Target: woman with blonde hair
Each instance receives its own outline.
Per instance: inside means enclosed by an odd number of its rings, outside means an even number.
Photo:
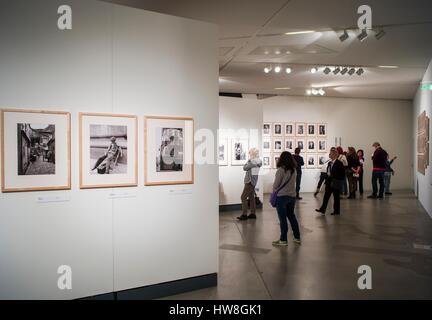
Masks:
[[[241,196],[242,208],[242,215],[236,218],[239,220],[256,219],[255,187],[257,186],[259,170],[262,165],[262,161],[259,157],[259,150],[255,148],[251,148],[249,151],[249,159],[242,169],[245,171],[244,188]],[[248,211],[248,199],[250,204],[250,216],[247,215]]]

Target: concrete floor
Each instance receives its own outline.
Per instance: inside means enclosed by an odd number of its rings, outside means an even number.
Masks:
[[[341,200],[342,216],[330,216],[330,205],[326,217],[314,212],[321,202],[322,194],[315,198],[310,194],[302,194],[304,199],[297,203],[296,213],[301,225],[302,239],[301,247],[291,241],[288,247],[280,248],[272,247],[271,242],[279,237],[279,226],[275,210],[269,206],[267,197],[263,210],[258,212],[258,219],[254,221],[237,222],[235,218],[240,212],[220,213],[220,256],[219,285],[214,288],[205,289],[170,297],[167,299],[365,299],[432,299],[432,221],[411,192],[396,192],[392,197],[382,200],[359,199],[353,200]],[[357,270],[360,265],[369,265],[372,269],[372,290],[359,290],[357,286],[358,275]],[[290,229],[289,240],[293,236]]]

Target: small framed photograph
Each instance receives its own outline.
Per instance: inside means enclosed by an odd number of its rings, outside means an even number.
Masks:
[[[315,152],[317,151],[316,140],[314,139],[307,139],[307,152]]]
[[[276,169],[277,169],[277,164],[279,160],[280,156],[280,154],[273,154],[273,168]]]
[[[271,152],[272,149],[271,140],[270,138],[263,138],[263,153],[267,152]]]
[[[278,137],[283,136],[282,127],[282,123],[274,123],[273,126],[273,136],[274,136]]]
[[[22,192],[33,191],[66,190],[71,189],[71,168],[70,113],[66,112],[6,109],[1,111],[1,135],[2,139],[1,150],[2,192]]]
[[[271,154],[270,154],[266,153],[268,154],[263,154],[263,168],[269,169],[273,166],[270,165],[272,164],[271,159]]]
[[[319,167],[322,167],[329,159],[328,155],[326,154],[318,154],[318,163]]]
[[[226,138],[220,138],[218,144],[218,162],[219,166],[227,166],[228,164],[228,139]]]
[[[247,162],[248,156],[249,147],[249,143],[248,139],[232,139],[231,158],[231,165],[235,166],[238,165],[243,165]]]
[[[263,125],[262,136],[265,137],[270,137],[272,133],[272,127],[271,123],[264,123]]]
[[[316,124],[309,124],[311,123],[307,124],[307,136],[310,137],[315,137],[317,135],[316,130]]]
[[[306,168],[313,169],[317,167],[317,155],[315,154],[307,154],[306,159]]]
[[[279,152],[279,153],[283,151],[283,139],[273,139],[273,151],[275,152]]]
[[[326,152],[328,151],[327,146],[327,140],[325,139],[319,139],[318,142],[318,151],[321,152]]]
[[[321,123],[317,125],[318,127],[318,136],[321,137],[326,137],[327,135],[327,124]]]
[[[291,153],[294,153],[295,149],[295,139],[285,139],[285,151],[287,151]]]
[[[138,156],[137,117],[132,115],[101,114],[95,113],[79,113],[80,131],[80,189],[101,188],[126,187],[138,186]]]
[[[304,152],[306,150],[305,147],[305,139],[296,139],[296,143],[295,147],[297,148],[301,148],[299,149]]]
[[[145,123],[145,185],[149,186],[190,184],[194,184],[194,122],[193,118],[187,117],[149,116],[145,116]]]
[[[296,136],[302,137],[306,135],[305,128],[306,130],[305,126],[305,123],[296,123]]]
[[[294,123],[285,123],[284,128],[285,126],[285,136],[286,136],[290,137],[295,136],[295,131],[294,133],[295,127]]]

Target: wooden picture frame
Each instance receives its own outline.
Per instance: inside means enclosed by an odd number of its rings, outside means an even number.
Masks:
[[[79,112],[79,173],[80,189],[110,188],[129,187],[134,187],[138,186],[138,117],[134,115],[103,113],[95,113]],[[114,170],[116,166],[122,165],[122,169],[126,166],[126,172],[120,172],[117,174],[100,174],[99,169],[90,169],[93,164],[91,164],[91,149],[96,147],[92,146],[91,126],[112,127],[126,127],[126,141],[127,161],[126,165],[119,163],[119,157],[117,156],[113,167],[108,163],[108,167]],[[94,122],[92,123],[89,121],[90,128],[84,127],[84,122],[88,123],[86,118],[93,118]],[[84,174],[85,169],[89,173],[95,170],[99,173],[97,176],[89,174]],[[84,141],[84,134],[88,131],[88,140]],[[89,161],[83,162],[86,155]],[[106,141],[109,135],[114,135],[110,134],[105,137]],[[105,141],[106,146],[109,142]],[[131,159],[132,165],[128,160]],[[133,126],[132,130],[129,126]],[[100,146],[98,149],[102,149]]]
[[[146,187],[147,186],[180,185],[189,184],[194,184],[195,167],[194,160],[194,119],[190,117],[164,116],[144,116],[144,172],[145,170],[144,178]],[[149,146],[154,147],[154,141],[150,141],[151,139],[155,139],[153,132],[149,132],[150,129],[155,128],[162,128],[154,126],[158,123],[165,126],[174,125],[177,121],[179,125],[182,121],[184,125],[174,130],[182,129],[183,155],[183,163],[181,164],[182,170],[162,172],[157,172],[157,165],[158,167],[156,156],[157,152],[153,153],[153,150],[149,150]],[[152,176],[160,176],[157,179]],[[190,153],[185,150],[189,148]],[[188,137],[190,140],[186,141]]]
[[[1,182],[1,189],[3,193],[41,191],[66,190],[71,190],[71,116],[70,112],[44,110],[22,109],[0,109],[1,127],[1,171],[2,175]],[[24,125],[33,132],[42,131],[43,129],[32,130],[30,121],[33,116],[35,122],[40,124],[51,124],[44,129],[54,125],[54,133],[51,135],[47,133],[43,134],[45,137],[50,136],[51,147],[54,143],[53,149],[49,146],[40,146],[39,141],[37,154],[31,154],[31,149],[35,150],[36,148],[32,146],[27,146],[26,160],[32,163],[26,167],[26,171],[37,162],[42,156],[42,160],[47,162],[54,173],[43,174],[35,172],[31,174],[24,173],[19,167],[22,157],[22,147],[18,150],[19,143],[18,138],[18,134],[19,127],[14,125]],[[15,150],[7,154],[5,149],[8,144],[14,144]],[[5,125],[5,119],[9,113],[14,114],[17,119],[6,119],[9,124]],[[63,135],[57,134],[57,126],[63,125]],[[61,164],[56,160],[58,146],[60,146],[60,160]],[[9,129],[15,133],[10,138],[5,129]],[[63,143],[57,145],[58,135]],[[12,153],[17,156],[16,161],[12,160]],[[44,177],[43,182],[39,182],[40,175]],[[48,117],[52,115],[52,119],[43,119]],[[51,154],[48,160],[47,153]],[[31,162],[30,158],[37,159]],[[40,132],[40,140],[43,136]],[[8,167],[10,162],[12,167]]]

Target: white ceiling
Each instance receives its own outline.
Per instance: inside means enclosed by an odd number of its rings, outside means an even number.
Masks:
[[[183,17],[219,24],[220,50],[219,58],[220,66],[220,91],[229,92],[273,94],[304,95],[306,89],[313,87],[321,87],[325,89],[328,96],[381,98],[388,99],[412,99],[432,56],[432,0],[371,0],[365,1],[345,0],[163,0],[106,0],[111,2]],[[375,39],[373,30],[367,39],[361,42],[356,39],[359,30],[349,30],[350,38],[344,42],[339,42],[339,36],[344,28],[356,28],[358,16],[357,7],[366,3],[372,7],[372,21],[374,27],[383,26],[386,33],[379,41]],[[327,65],[348,65],[365,67],[365,73],[361,76],[323,74],[322,69],[314,75],[309,72],[312,66],[324,66]],[[264,74],[263,69],[267,63],[282,63],[290,66],[294,71],[290,74]],[[315,29],[315,33],[296,35],[284,35],[285,32]],[[379,65],[397,65],[399,69],[381,69]],[[291,88],[278,90],[274,88]]]

